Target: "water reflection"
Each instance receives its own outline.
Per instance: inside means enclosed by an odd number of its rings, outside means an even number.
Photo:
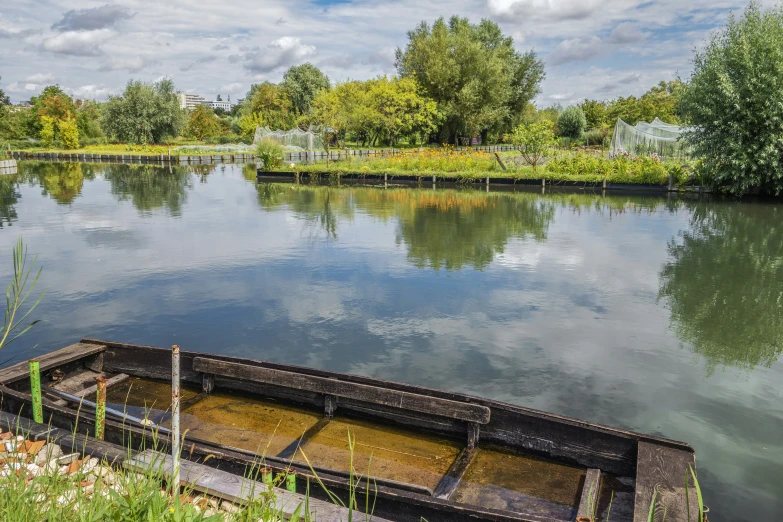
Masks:
[[[187,191],[192,188],[192,180],[188,168],[180,166],[172,167],[168,169],[154,166],[142,165],[107,165],[103,173],[104,178],[110,182],[112,194],[116,195],[120,201],[130,201],[143,214],[161,208],[165,208],[174,216],[180,215],[182,207],[187,197]]]
[[[546,232],[555,215],[555,204],[528,193],[498,194],[473,191],[427,191],[406,189],[350,188],[262,183],[257,186],[259,202],[264,209],[273,209],[285,206],[308,222],[318,224],[328,237],[337,239],[340,222],[353,220],[355,212],[360,211],[385,221],[392,219],[397,221],[396,243],[404,243],[408,250],[408,259],[415,267],[454,270],[470,267],[482,269],[489,265],[498,253],[502,253],[510,238],[532,238],[538,241],[546,240]]]
[[[783,211],[780,206],[756,203],[701,202],[692,204],[690,228],[682,232],[679,239],[671,241],[668,248],[670,259],[663,267],[660,274],[660,298],[664,299],[671,311],[671,327],[681,341],[706,358],[708,371],[711,375],[719,365],[751,369],[759,365],[769,366],[777,360],[783,350],[783,229],[781,222]]]
[[[0,175],[0,230],[4,225],[9,225],[18,218],[15,206],[20,196],[17,185],[18,174],[16,175]]]
[[[29,183],[36,183],[41,187],[43,195],[47,195],[60,204],[69,205],[79,196],[82,190],[85,178],[89,180],[94,178],[95,172],[93,165],[74,163],[28,162],[20,162],[19,167],[19,179]]]
[[[775,325],[780,323],[777,288],[782,290],[780,206],[689,201],[677,198],[564,193],[491,192],[270,184],[257,185],[253,167],[227,165],[164,169],[148,166],[82,165],[82,185],[66,206],[44,187],[68,187],[47,177],[72,175],[65,164],[52,164],[51,170],[29,169],[23,161],[20,175],[0,183],[0,253],[9,252],[20,233],[44,268],[40,287],[49,290],[39,312],[46,320],[2,357],[22,361],[88,336],[265,359],[372,376],[481,395],[516,404],[690,442],[696,449],[712,520],[772,520],[783,507],[777,480],[783,461],[783,410],[778,383],[783,376]],[[10,260],[0,258],[0,283],[11,276]],[[720,376],[704,374],[707,367],[730,366]]]

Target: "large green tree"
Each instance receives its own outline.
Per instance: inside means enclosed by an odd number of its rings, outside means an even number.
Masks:
[[[681,100],[685,89],[685,85],[679,78],[668,82],[663,81],[649,90],[640,97],[631,96],[618,98],[609,102],[606,111],[607,122],[613,127],[618,118],[633,126],[640,121],[650,122],[657,117],[664,122],[676,124],[683,122],[683,116],[681,110]]]
[[[333,90],[323,91],[314,99],[311,120],[318,124],[329,128],[342,139],[350,132],[361,142],[371,146],[383,143],[394,145],[403,137],[418,137],[429,134],[434,128],[438,117],[436,102],[421,95],[415,79],[411,78],[389,78],[384,76],[366,81],[355,81],[338,84]]]
[[[273,130],[288,130],[294,127],[296,122],[296,114],[291,99],[287,90],[278,85],[268,82],[251,86],[250,94],[253,93],[247,106],[246,113],[260,113],[265,123]]]
[[[304,64],[293,66],[284,74],[283,81],[281,85],[287,92],[294,110],[301,114],[307,114],[310,110],[312,101],[319,92],[331,89],[329,79],[320,69],[309,63]]]
[[[185,116],[180,108],[173,82],[169,79],[163,79],[153,84],[130,80],[122,96],[110,98],[103,108],[101,120],[101,126],[106,135],[118,141],[132,143],[160,143],[179,135],[185,126]]]
[[[512,38],[504,36],[496,23],[484,19],[478,24],[471,24],[466,18],[452,17],[448,22],[441,17],[430,27],[425,21],[408,33],[409,41],[405,49],[396,49],[396,64],[401,77],[415,77],[426,95],[437,102],[443,118],[439,133],[440,141],[455,142],[458,137],[472,137],[481,134],[508,132],[521,121],[526,105],[539,92],[540,84],[544,77],[544,66],[533,51],[521,54],[514,49]]]
[[[703,49],[695,53],[693,73],[683,99],[683,106],[695,128],[684,136],[715,184],[728,192],[739,194],[758,191],[780,194],[783,189],[783,59],[783,5],[763,11],[758,2],[752,1],[740,18],[730,15],[727,25],[712,36]]]

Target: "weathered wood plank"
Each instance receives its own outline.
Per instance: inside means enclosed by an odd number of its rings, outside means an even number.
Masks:
[[[433,496],[440,499],[449,499],[457,488],[465,473],[470,465],[478,450],[474,447],[472,448],[465,448],[458,456],[452,464],[450,468],[435,489]]]
[[[423,395],[333,379],[267,368],[198,357],[193,359],[193,370],[197,372],[210,373],[252,381],[256,381],[358,400],[456,419],[483,424],[489,423],[490,411],[488,407],[474,404],[464,403]]]
[[[102,352],[106,349],[105,345],[78,343],[72,345],[50,353],[38,358],[41,372],[55,368],[85,357]],[[24,361],[12,366],[0,370],[0,383],[6,385],[29,377],[29,366],[28,361]]]
[[[698,503],[695,487],[688,487],[688,502],[686,502],[686,474],[691,485],[689,466],[695,467],[695,457],[693,453],[674,448],[639,441],[638,447],[634,522],[647,522],[654,491],[658,491],[655,504],[655,522],[661,522],[664,518],[669,522],[687,522],[690,514],[691,522],[695,522],[698,517]]]
[[[305,496],[277,488],[270,488],[265,484],[189,461],[183,459],[180,463],[180,480],[189,484],[195,489],[204,493],[240,504],[253,498],[258,498],[272,490],[274,494],[274,507],[288,518],[299,508],[300,515],[307,518],[304,512]],[[125,462],[126,467],[137,470],[160,469],[165,475],[170,475],[173,468],[173,462],[171,456],[150,449]],[[343,522],[349,520],[349,510],[322,500],[310,498],[307,502],[310,510],[309,516],[318,521],[335,522]],[[371,516],[366,519],[384,522],[379,517]]]
[[[589,469],[586,475],[577,512],[577,520],[581,517],[585,517],[594,520],[598,511],[598,502],[600,490],[600,484],[601,474],[599,469]]]
[[[129,375],[121,373],[110,378],[106,380],[106,387],[108,388],[112,386],[120,383],[128,379]],[[75,394],[80,397],[86,397],[97,392],[97,383]]]

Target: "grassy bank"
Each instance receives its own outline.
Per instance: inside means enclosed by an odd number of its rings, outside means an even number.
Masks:
[[[461,151],[445,148],[420,151],[413,151],[392,157],[341,160],[311,164],[284,164],[274,170],[309,173],[344,174],[362,174],[370,176],[418,176],[424,178],[434,176],[443,179],[466,183],[480,181],[486,178],[510,178],[521,181],[547,179],[555,182],[600,183],[605,180],[609,183],[668,185],[671,174],[677,186],[693,184],[697,181],[691,175],[691,168],[682,162],[664,161],[654,157],[622,157],[612,158],[588,152],[571,152],[559,154],[549,159],[546,164],[535,168],[524,163],[520,157],[512,153],[504,153],[500,155],[503,167],[493,153],[474,151]]]

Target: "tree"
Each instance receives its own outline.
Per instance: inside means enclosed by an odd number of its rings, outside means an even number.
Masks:
[[[59,137],[64,149],[75,149],[79,148],[79,132],[77,123],[75,118],[71,117],[70,118],[57,122],[57,128],[59,133]]]
[[[783,188],[783,91],[780,87],[783,82],[783,5],[763,11],[757,1],[751,1],[740,20],[731,14],[724,29],[712,36],[702,51],[696,52],[692,77],[683,97],[683,107],[693,126],[683,137],[693,150],[695,156],[703,161],[704,170],[710,174],[715,185],[730,193],[766,192],[780,194]]]
[[[656,117],[667,123],[677,124],[683,121],[683,116],[681,112],[681,99],[685,89],[685,85],[681,80],[677,79],[667,82],[662,81],[639,98],[632,96],[618,98],[607,104],[607,121],[613,128],[618,118],[633,126],[640,121],[652,122]]]
[[[606,102],[597,100],[590,100],[586,99],[577,106],[581,109],[585,116],[587,129],[599,129],[606,123],[607,117],[607,106]]]
[[[264,118],[261,113],[249,113],[239,118],[239,124],[240,134],[244,137],[253,137],[257,127],[261,127],[265,126]]]
[[[199,140],[218,135],[221,133],[221,127],[213,111],[208,107],[204,105],[199,105],[188,115],[188,122],[185,131],[185,136]]]
[[[105,105],[101,120],[101,126],[107,136],[122,142],[137,143],[161,143],[167,139],[178,136],[185,125],[185,116],[180,108],[173,82],[169,79],[164,79],[152,84],[130,80],[121,97],[111,97]]]
[[[76,109],[71,97],[66,94],[58,85],[54,85],[45,87],[39,96],[31,98],[32,108],[31,116],[26,122],[28,136],[39,137],[43,140],[48,140],[51,136],[51,141],[58,137],[58,128],[61,121],[68,120],[74,117]],[[52,134],[45,137],[41,134],[44,130],[44,118],[51,120],[52,129]],[[47,126],[46,130],[47,134],[50,130]]]
[[[9,105],[11,104],[10,99],[0,87],[0,106]]]
[[[586,118],[582,109],[577,106],[569,106],[559,115],[557,125],[560,136],[567,137],[573,139],[580,139],[583,133],[586,125]]]
[[[304,64],[290,67],[284,75],[283,80],[281,85],[287,92],[292,104],[293,108],[299,115],[306,114],[310,111],[312,105],[312,101],[319,92],[330,90],[330,83],[329,78],[320,71],[321,70],[309,63]]]
[[[535,169],[543,160],[551,154],[557,142],[553,129],[554,127],[553,123],[547,119],[541,119],[540,121],[532,123],[520,125],[514,130],[511,140],[513,145],[517,146],[526,162]]]
[[[456,142],[458,137],[486,136],[489,132],[505,132],[521,121],[527,103],[539,92],[540,84],[544,77],[544,66],[532,50],[522,55],[514,49],[512,38],[504,36],[496,23],[484,19],[477,25],[470,24],[466,18],[452,17],[448,23],[441,17],[430,27],[425,21],[408,33],[409,41],[405,49],[396,50],[396,66],[401,77],[414,77],[425,94],[436,102],[443,117],[439,132],[441,141]]]
[[[46,147],[51,147],[53,144],[55,136],[55,121],[52,117],[46,116],[41,116],[40,121],[41,129],[39,133],[40,139],[42,144]]]
[[[292,128],[295,124],[296,118],[291,101],[286,90],[276,85],[269,82],[265,82],[255,87],[255,90],[252,86],[250,91],[254,93],[250,103],[248,112],[253,113],[261,113],[268,126],[273,130],[287,130]]]
[[[103,138],[104,134],[100,126],[101,110],[101,103],[89,100],[81,104],[76,110],[76,120],[79,133],[80,140]]]

